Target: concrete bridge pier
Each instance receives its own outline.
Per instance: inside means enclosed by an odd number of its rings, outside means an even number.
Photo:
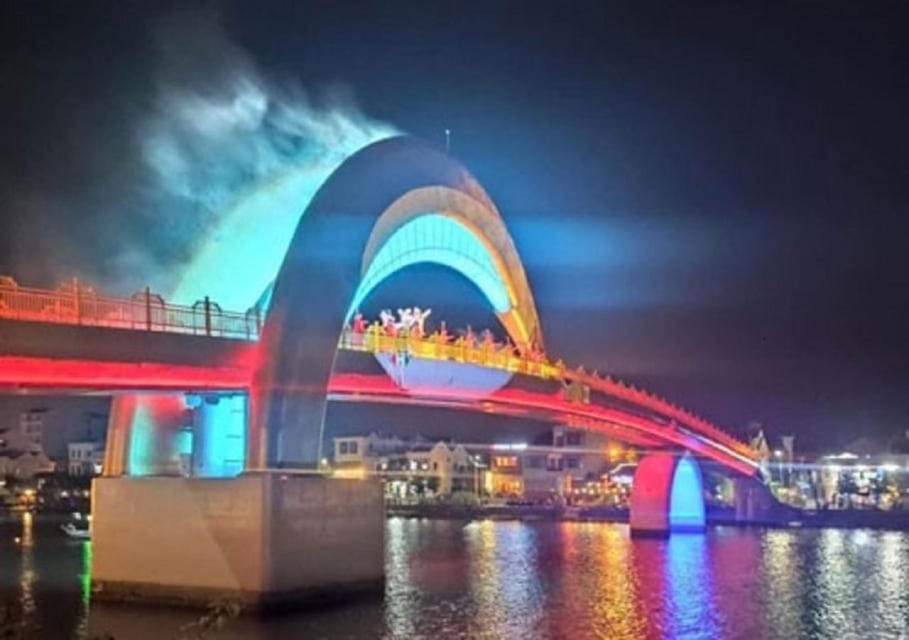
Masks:
[[[225,599],[255,610],[290,607],[360,593],[382,594],[384,586],[384,508],[381,485],[376,481],[335,479],[319,474],[290,474],[273,471],[244,474],[236,478],[125,477],[96,479],[93,484],[93,538],[92,585],[95,599],[121,601],[140,601],[203,607]]]
[[[384,586],[384,504],[381,484],[373,480],[336,479],[317,472],[295,472],[270,469],[252,469],[248,459],[243,474],[243,440],[226,447],[238,419],[245,418],[245,398],[239,395],[195,397],[163,394],[120,398],[115,404],[109,430],[105,476],[92,482],[92,585],[96,599],[142,601],[207,607],[214,601],[230,600],[254,609],[302,605],[318,600],[360,593],[382,594]],[[180,438],[195,433],[187,442],[195,478],[180,476]],[[241,466],[228,475],[234,461]]]
[[[705,508],[701,471],[695,459],[689,455],[677,455],[669,453],[656,453],[645,456],[640,462],[635,474],[630,506],[630,526],[632,536],[666,537],[673,532],[699,532],[705,529]]]

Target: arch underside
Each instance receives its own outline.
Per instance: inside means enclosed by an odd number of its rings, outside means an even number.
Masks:
[[[509,311],[512,307],[507,288],[492,258],[484,245],[463,225],[453,218],[439,213],[431,213],[410,220],[395,231],[374,255],[368,265],[364,264],[364,274],[350,307],[351,313],[358,308],[371,291],[383,281],[401,269],[421,263],[433,263],[448,267],[462,274],[478,288],[495,311],[500,314]]]

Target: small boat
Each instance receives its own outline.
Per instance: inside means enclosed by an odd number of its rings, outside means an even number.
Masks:
[[[86,540],[91,538],[90,530],[91,514],[84,515],[79,512],[72,513],[72,521],[60,526],[60,529],[70,537],[75,539]]]
[[[68,536],[75,539],[85,540],[90,539],[91,536],[89,528],[80,528],[71,523],[66,523],[59,528]]]

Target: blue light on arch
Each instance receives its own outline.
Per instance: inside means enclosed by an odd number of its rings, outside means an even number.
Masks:
[[[673,475],[670,494],[669,511],[669,525],[670,531],[703,531],[705,527],[705,505],[703,495],[703,484],[700,469],[695,460],[687,455],[680,458],[677,463]]]
[[[506,286],[488,249],[470,229],[451,217],[437,213],[430,213],[411,220],[392,233],[374,256],[355,293],[348,312],[348,319],[373,289],[384,280],[403,268],[422,263],[435,263],[454,269],[470,280],[483,294],[496,312],[505,313],[512,307]],[[201,424],[197,425],[193,445],[195,462],[193,474],[205,477],[230,477],[241,471],[244,455],[243,423],[245,419],[246,397],[236,397],[229,400],[222,398],[218,405],[201,407]],[[273,281],[262,293],[255,306],[263,316],[268,312],[274,288]]]
[[[496,312],[503,313],[512,308],[507,289],[486,246],[467,227],[451,217],[436,212],[418,217],[401,226],[384,243],[374,257],[356,292],[351,305],[351,311],[356,310],[371,290],[385,279],[401,269],[418,263],[435,263],[454,269],[466,277],[479,288]]]
[[[403,225],[388,238],[373,258],[356,291],[348,311],[346,321],[352,316],[372,290],[384,280],[403,268],[422,263],[432,263],[446,266],[464,275],[479,289],[496,312],[504,313],[512,308],[507,289],[486,246],[463,224],[443,214],[434,213],[421,216]],[[262,293],[255,305],[261,315],[267,315],[274,288],[273,281]]]

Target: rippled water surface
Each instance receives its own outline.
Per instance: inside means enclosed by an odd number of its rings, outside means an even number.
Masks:
[[[909,638],[909,533],[856,530],[755,530],[716,528],[703,535],[680,535],[667,540],[630,540],[627,526],[595,523],[460,522],[392,519],[387,524],[387,586],[384,600],[353,603],[326,611],[283,617],[266,622],[247,619],[232,620],[211,638],[722,638]],[[117,638],[171,638],[198,616],[185,611],[91,604],[86,573],[91,559],[91,544],[70,541],[57,531],[57,523],[15,518],[0,522],[0,601],[14,614],[23,638],[76,638],[105,633]]]

